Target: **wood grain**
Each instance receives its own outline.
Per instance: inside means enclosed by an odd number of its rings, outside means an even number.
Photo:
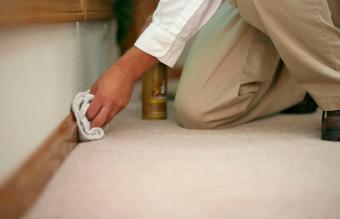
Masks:
[[[0,1],[0,11],[1,15],[0,20],[0,24],[16,24],[38,22],[48,22],[67,21],[71,21],[82,20],[83,16],[83,5],[82,0],[22,0],[13,0],[9,1]]]
[[[106,0],[86,0],[86,6],[87,10],[86,11],[86,15],[85,20],[90,20],[105,19],[113,16],[113,11],[112,4],[110,1]]]
[[[74,149],[78,143],[78,133],[76,124],[74,119],[73,114],[69,114],[62,122],[40,147],[35,152],[0,188],[0,219],[18,219],[31,207],[51,177],[70,153]]]
[[[61,22],[83,21],[103,19],[108,19],[113,16],[112,9],[112,3],[108,0],[20,0],[2,1],[0,0],[0,26],[25,24],[38,23]]]

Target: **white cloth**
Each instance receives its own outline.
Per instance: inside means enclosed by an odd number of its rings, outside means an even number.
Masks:
[[[155,57],[160,61],[168,66],[173,67],[183,50],[187,42],[213,15],[217,10],[223,1],[224,0],[160,0],[157,8],[153,16],[153,20],[136,42],[135,46],[145,52]]]
[[[75,116],[78,128],[79,137],[80,141],[86,141],[97,140],[103,138],[105,134],[103,129],[101,128],[92,128],[90,127],[90,123],[86,117],[85,115],[89,107],[91,102],[94,97],[90,92],[88,89],[87,91],[78,93],[76,96],[72,105],[72,110]]]

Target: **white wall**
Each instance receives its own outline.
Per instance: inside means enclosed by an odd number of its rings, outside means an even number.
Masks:
[[[87,89],[90,85],[107,66],[115,60],[118,54],[114,36],[115,25],[111,22],[89,22],[85,23],[70,23],[33,26],[30,27],[0,30],[0,93],[1,97],[0,108],[0,183],[26,159],[70,111],[70,104],[74,96],[78,91]]]

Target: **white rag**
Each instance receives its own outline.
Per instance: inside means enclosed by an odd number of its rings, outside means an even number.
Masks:
[[[90,90],[88,90],[84,92],[79,92],[76,96],[72,105],[72,110],[75,116],[78,128],[79,137],[80,141],[88,141],[97,140],[103,138],[105,134],[103,129],[98,127],[94,128],[90,128],[90,123],[86,117],[85,115],[89,107],[91,102],[94,97],[94,95],[90,94]]]

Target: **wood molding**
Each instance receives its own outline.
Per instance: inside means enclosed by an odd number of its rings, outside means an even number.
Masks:
[[[107,19],[112,18],[113,14],[112,2],[109,0],[13,0],[9,1],[0,1],[0,26],[12,25],[36,23],[62,22],[85,21]]]
[[[90,20],[103,19],[114,16],[113,15],[113,7],[111,1],[105,0],[86,0],[86,11],[85,20]]]
[[[78,143],[78,132],[76,123],[72,113],[69,114],[55,130],[14,174],[0,187],[0,219],[17,219],[24,215],[24,214],[33,204],[40,194],[46,184],[65,159],[76,146]]]

